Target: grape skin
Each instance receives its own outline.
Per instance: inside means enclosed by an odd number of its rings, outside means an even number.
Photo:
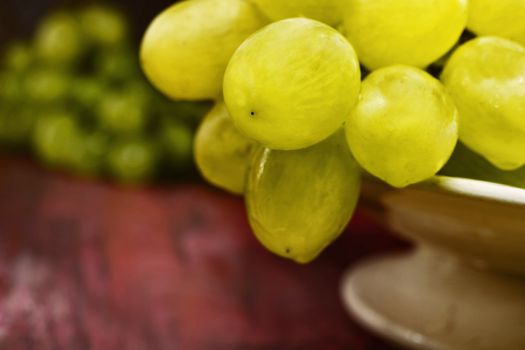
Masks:
[[[346,36],[354,46],[363,65],[372,70],[394,64],[401,64],[424,68],[447,52],[457,41],[466,25],[468,10],[468,0],[349,0],[345,12],[343,29]]]
[[[235,125],[247,136],[272,149],[292,150],[310,146],[328,137],[340,127],[357,98],[360,82],[360,69],[355,52],[345,38],[332,28],[317,21],[301,18],[292,18],[273,23],[253,35],[242,44],[233,56],[227,68],[224,79],[224,99]]]
[[[469,148],[482,155],[497,167],[507,170],[515,169],[525,164],[525,79],[525,48],[518,44],[506,39],[495,37],[479,37],[464,44],[455,51],[444,68],[441,79],[452,96],[459,110],[460,138]]]
[[[348,143],[359,164],[369,172],[395,187],[402,187],[422,181],[434,175],[445,163],[451,154],[458,139],[457,110],[452,100],[441,83],[424,71],[412,67],[399,65],[379,69],[372,73],[363,81],[360,99],[346,123],[346,131]]]
[[[203,177],[216,186],[235,194],[240,194],[244,193],[246,173],[249,166],[253,151],[257,147],[256,143],[238,132],[232,122],[226,107],[223,102],[217,102],[213,109],[207,114],[201,123],[195,137],[195,159],[197,166]]]
[[[143,39],[140,54],[143,69],[151,82],[162,92],[173,99],[213,99],[219,97],[221,93],[223,74],[228,61],[235,50],[247,37],[266,23],[253,5],[246,1],[240,0],[194,0],[177,3],[158,15],[150,25]]]
[[[265,16],[271,20],[276,21],[292,17],[305,17],[317,20],[333,26],[339,24],[342,19],[342,10],[347,0],[289,0],[285,1],[281,0],[254,0],[254,2]]]
[[[254,157],[248,178],[245,197],[249,220],[254,233],[260,242],[268,249],[276,254],[293,260],[299,263],[306,263],[316,258],[324,248],[337,238],[346,226],[352,215],[359,195],[360,185],[359,168],[352,158],[345,141],[342,130],[321,143],[305,149],[290,151],[282,151],[260,148]]]
[[[479,35],[493,35],[511,39],[525,46],[525,1],[521,0],[469,0],[469,18],[467,26],[470,30]]]

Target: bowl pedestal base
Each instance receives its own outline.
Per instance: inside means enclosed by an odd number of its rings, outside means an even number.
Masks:
[[[343,281],[342,290],[344,302],[349,311],[365,326],[397,343],[412,349],[453,350],[512,350],[525,349],[525,279],[477,268],[463,263],[451,255],[424,244],[412,252],[376,258],[363,263],[346,274]]]

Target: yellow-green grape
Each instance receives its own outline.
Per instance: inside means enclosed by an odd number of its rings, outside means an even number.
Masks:
[[[113,145],[107,155],[108,166],[112,176],[116,179],[124,183],[139,183],[148,180],[154,173],[158,158],[158,149],[156,144],[147,139],[136,138],[132,138],[119,141]]]
[[[441,79],[455,101],[459,111],[459,137],[469,148],[482,155],[497,167],[509,170],[525,165],[525,47],[506,39],[495,37],[480,37],[464,44],[455,51],[445,66]]]
[[[11,71],[0,71],[0,98],[2,101],[1,103],[9,102],[12,103],[21,103],[25,97],[25,91],[24,87],[23,80],[20,75],[15,72]]]
[[[301,263],[306,263],[316,258],[344,229],[351,217],[358,198],[360,187],[360,179],[358,166],[351,156],[341,131],[315,146],[299,150],[283,151],[262,148],[256,152],[248,177],[246,192],[246,199],[249,221],[258,240],[268,249],[274,253]]]
[[[0,105],[0,142],[8,147],[19,148],[26,146],[29,142],[36,119],[36,112],[33,108],[26,106],[18,106],[18,108],[5,108],[5,105]]]
[[[145,91],[133,90],[129,89],[122,91],[112,91],[107,93],[104,97],[100,99],[96,112],[96,116],[102,129],[120,134],[129,134],[142,132],[145,128],[151,116],[149,112],[149,97]]]
[[[356,159],[367,171],[395,187],[403,187],[426,179],[436,174],[450,156],[458,139],[457,110],[452,100],[441,83],[426,72],[412,67],[399,65],[379,69],[370,74],[363,82],[359,101],[345,125],[348,143]]]
[[[199,128],[196,134],[194,145],[194,155],[197,166],[204,178],[212,184],[236,194],[240,194],[244,193],[246,173],[251,160],[252,152],[256,148],[256,143],[238,132],[232,122],[228,112],[223,102],[217,102],[213,109],[206,115]]]
[[[440,172],[441,175],[466,178],[470,178],[480,180],[499,183],[516,187],[525,188],[525,166],[519,168],[515,170],[509,171],[501,170],[493,165],[484,158],[466,147],[462,143],[458,143],[452,156]]]
[[[334,29],[320,22],[303,18],[292,18],[273,23],[253,35],[242,44],[233,56],[227,68],[224,80],[224,99],[235,125],[247,136],[272,149],[292,150],[310,146],[326,138],[341,126],[357,98],[360,85],[360,72],[358,60],[352,47],[345,38]]]
[[[467,27],[473,32],[479,35],[493,35],[511,39],[525,45],[525,1],[521,0],[469,0],[469,17]]]
[[[76,124],[77,117],[71,113],[58,111],[39,116],[33,131],[33,143],[37,156],[45,163],[51,165],[56,165],[65,166],[69,165],[74,154],[75,149],[74,145],[80,132],[79,126]]]
[[[69,64],[73,64],[80,56],[84,49],[85,41],[80,27],[76,19],[72,14],[61,12],[47,17],[38,27],[35,38],[35,47],[37,55],[45,61],[49,63],[58,65]]]
[[[80,16],[81,25],[84,32],[88,39],[95,44],[105,46],[110,46],[120,44],[126,39],[127,33],[127,24],[124,15],[120,12],[113,8],[96,4],[98,5],[92,5],[82,10]]]
[[[245,0],[193,0],[178,3],[170,7],[163,12],[152,22],[143,38],[140,55],[143,69],[150,80],[161,92],[174,99],[205,99],[219,97],[221,93],[223,74],[226,66],[235,49],[252,33],[263,26],[265,22],[254,6]]]
[[[186,170],[192,163],[193,141],[193,132],[188,125],[180,121],[171,120],[167,121],[165,120],[162,124],[161,136],[164,149],[164,154],[166,155],[169,162],[169,166],[173,169],[181,171]]]
[[[421,68],[425,67],[446,53],[457,41],[466,25],[467,20],[468,0],[349,0],[344,16],[344,32],[355,48],[361,63],[371,70],[394,64],[402,64],[414,66]]]
[[[32,63],[34,58],[33,56],[34,54],[30,46],[23,42],[18,41],[9,45],[5,53],[5,67],[9,70],[18,72],[22,72],[26,70]]]
[[[28,98],[33,101],[47,103],[65,99],[69,95],[71,86],[70,81],[70,76],[66,73],[57,69],[43,68],[39,68],[27,73],[24,80],[24,88]]]
[[[342,21],[342,11],[345,5],[348,0],[271,0],[254,0],[254,2],[265,16],[266,16],[272,21],[276,21],[287,18],[294,17],[306,17],[321,21],[330,25],[336,25]]]

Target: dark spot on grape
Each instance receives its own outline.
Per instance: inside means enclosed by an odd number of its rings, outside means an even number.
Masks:
[[[286,254],[290,254],[291,253],[291,249],[290,248],[286,248],[285,251]]]
[[[255,112],[253,111],[251,111],[250,114],[251,116],[255,116]]]

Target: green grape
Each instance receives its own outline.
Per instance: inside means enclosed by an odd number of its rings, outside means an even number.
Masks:
[[[193,0],[179,2],[165,10],[152,22],[143,39],[140,55],[143,69],[150,80],[158,89],[168,96],[174,99],[206,99],[220,97],[224,70],[231,56],[237,47],[252,33],[265,24],[253,5],[243,0]]]
[[[144,130],[151,116],[149,112],[149,96],[142,91],[129,89],[122,91],[110,91],[105,94],[99,102],[96,113],[101,128],[105,130],[121,134],[141,133]]]
[[[69,65],[75,63],[84,50],[85,40],[77,20],[72,14],[61,12],[49,16],[38,26],[35,38],[35,48],[38,56],[48,63],[59,65]]]
[[[514,40],[525,46],[525,1],[521,0],[469,0],[469,17],[467,27],[473,32],[479,35],[494,35]]]
[[[15,72],[11,71],[0,71],[0,100],[3,100],[0,103],[21,103],[25,97],[25,93],[23,81],[21,76]]]
[[[107,155],[107,160],[109,169],[113,177],[124,183],[137,183],[146,181],[153,175],[158,159],[158,148],[154,143],[146,139],[136,138],[122,140],[113,145]]]
[[[254,2],[258,7],[270,20],[275,21],[292,17],[306,17],[321,21],[330,25],[336,25],[341,22],[342,11],[345,5],[348,0],[289,0],[285,1],[281,0],[254,0]]]
[[[25,76],[24,85],[27,96],[30,100],[38,102],[55,102],[59,100],[64,100],[69,95],[71,84],[70,76],[64,72],[56,69],[42,68],[30,72]]]
[[[446,53],[457,41],[466,25],[468,12],[468,0],[349,0],[344,17],[344,32],[355,48],[361,63],[371,70],[394,64],[402,64],[415,66],[421,68],[425,67]]]
[[[205,179],[215,185],[236,194],[240,194],[244,193],[246,173],[249,166],[256,143],[238,132],[232,122],[228,112],[223,102],[217,102],[213,109],[206,115],[199,128],[196,134],[194,147],[195,151],[195,160],[198,168]]]
[[[347,140],[352,151],[358,162],[370,173],[396,187],[403,187],[426,179],[436,174],[450,156],[458,139],[457,110],[452,100],[441,83],[427,73],[416,68],[398,65],[379,69],[372,73],[363,81],[360,99],[346,123]]]
[[[85,175],[95,175],[100,173],[104,165],[105,157],[109,149],[109,136],[100,132],[82,132],[77,134],[78,137],[73,140],[74,142],[72,155],[69,166],[78,173]]]
[[[441,79],[455,101],[459,112],[459,136],[461,141],[471,149],[482,155],[497,167],[509,170],[525,165],[525,47],[506,39],[494,37],[480,37],[464,44],[455,51],[447,63],[441,75]]]
[[[474,179],[492,182],[523,188],[525,188],[525,166],[511,171],[501,170],[493,165],[481,156],[470,150],[459,142],[452,156],[444,167],[440,172],[441,175]]]
[[[29,68],[33,61],[33,53],[31,48],[27,44],[23,42],[18,41],[9,45],[5,53],[5,67],[9,70],[18,72],[22,72]]]
[[[248,179],[246,190],[246,199],[249,221],[256,236],[265,247],[276,254],[303,263],[310,262],[343,231],[351,217],[359,195],[360,181],[359,170],[350,154],[341,131],[326,140],[309,148],[291,151],[280,151],[261,148],[255,155]]]
[[[89,40],[97,45],[106,46],[112,46],[120,44],[125,41],[128,33],[128,30],[126,20],[123,14],[115,9],[101,5],[91,5],[80,12],[80,21],[83,31]]]
[[[75,150],[74,146],[79,136],[80,130],[76,121],[77,117],[69,112],[58,111],[40,115],[35,126],[32,137],[36,155],[45,163],[54,166],[64,166],[69,165],[74,154]]]
[[[96,78],[92,77],[76,76],[71,85],[70,93],[73,100],[75,102],[81,106],[87,108],[91,110],[103,97],[106,91],[106,87],[104,83]]]
[[[135,56],[134,52],[131,49],[123,47],[118,47],[111,49],[107,49],[98,53],[95,58],[94,63],[95,72],[99,77],[115,81],[126,81],[132,78],[140,77],[140,68],[138,60]]]
[[[192,163],[193,133],[189,126],[180,122],[170,121],[164,121],[161,132],[161,136],[165,154],[166,154],[171,167],[178,170],[183,170],[188,168]]]
[[[32,131],[36,118],[36,113],[32,108],[25,106],[18,106],[18,108],[7,108],[4,106],[0,106],[0,142],[6,146],[18,148],[26,146],[31,137]]]
[[[326,138],[341,126],[357,98],[360,85],[360,72],[358,60],[352,47],[336,30],[322,23],[313,20],[301,18],[292,18],[273,23],[253,35],[242,44],[233,56],[227,68],[224,79],[224,99],[235,125],[247,136],[272,149],[292,150],[310,146]]]

